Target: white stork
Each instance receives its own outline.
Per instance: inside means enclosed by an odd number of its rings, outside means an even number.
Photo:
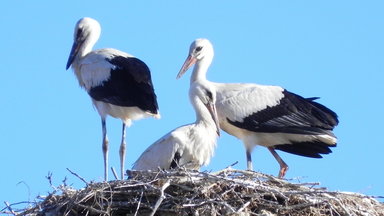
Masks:
[[[189,94],[190,100],[196,112],[196,119],[195,123],[182,126],[173,130],[154,143],[145,150],[134,164],[132,170],[155,170],[159,168],[164,169],[172,169],[181,166],[190,169],[199,169],[200,167],[209,163],[212,156],[213,156],[217,138],[219,135],[219,123],[217,119],[216,109],[214,104],[216,99],[215,91],[209,83],[200,82],[198,83],[191,83]]]
[[[91,98],[93,103],[101,117],[103,139],[102,146],[104,161],[104,177],[107,182],[108,178],[108,154],[109,144],[107,136],[106,123],[106,116],[110,116],[121,119],[123,123],[121,143],[119,152],[121,169],[121,178],[124,178],[124,173],[125,151],[126,147],[125,138],[125,132],[126,126],[130,126],[132,120],[136,120],[152,116],[156,118],[160,118],[157,101],[152,82],[150,71],[146,64],[139,59],[131,55],[118,50],[109,48],[91,51],[100,36],[101,28],[98,22],[94,19],[85,17],[79,20],[76,25],[74,33],[74,41],[66,67],[67,70],[72,64],[72,67],[81,87],[87,91]]]
[[[321,154],[326,154],[331,153],[330,147],[335,147],[337,139],[332,132],[333,129],[338,123],[337,115],[333,111],[313,100],[318,98],[305,98],[290,92],[279,86],[270,86],[254,84],[236,83],[217,83],[211,82],[215,87],[217,91],[217,98],[216,105],[221,128],[228,133],[242,140],[246,149],[247,169],[252,170],[252,165],[251,152],[256,145],[264,146],[268,148],[280,165],[279,177],[283,178],[288,168],[286,164],[277,153],[275,149],[298,155],[315,158],[322,158]],[[188,56],[177,76],[179,79],[194,63],[195,65],[191,78],[191,82],[207,82],[206,77],[207,71],[213,59],[214,54],[213,47],[209,40],[205,39],[197,39],[191,44]]]

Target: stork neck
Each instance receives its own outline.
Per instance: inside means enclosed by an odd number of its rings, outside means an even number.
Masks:
[[[80,48],[78,55],[81,58],[85,56],[93,50],[93,48],[97,41],[98,37],[90,37],[86,39]]]
[[[91,44],[91,43],[88,42],[90,41],[86,41],[85,40],[84,45],[79,51],[79,57],[81,58],[85,56],[92,51],[93,47],[95,43]]]
[[[196,112],[196,120],[195,124],[197,125],[201,125],[206,128],[215,128],[215,125],[212,119],[211,120],[211,116],[207,113],[203,113],[197,114]]]
[[[193,104],[195,110],[196,118],[195,124],[201,124],[208,125],[212,125],[212,127],[214,127],[213,125],[215,125],[209,112],[205,106],[201,101],[196,101]]]
[[[88,54],[92,51],[94,44],[95,46],[96,41],[94,41],[87,39],[80,47],[76,57],[75,58],[72,64],[76,67],[77,67],[80,61]]]
[[[210,65],[212,60],[204,58],[196,62],[195,66],[193,70],[190,82],[192,83],[196,81],[197,80],[206,80],[206,74]]]

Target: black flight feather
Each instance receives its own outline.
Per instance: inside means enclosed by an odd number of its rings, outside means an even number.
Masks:
[[[157,97],[154,91],[150,71],[147,65],[139,59],[132,57],[114,56],[112,59],[105,59],[116,67],[111,69],[111,74],[110,78],[102,83],[102,85],[91,88],[88,93],[93,99],[119,106],[128,107],[136,106],[143,110],[154,114],[158,113],[158,108]]]
[[[316,98],[305,98],[285,90],[283,92],[284,96],[277,105],[265,109],[252,114],[244,118],[243,121],[234,121],[227,119],[229,123],[233,124],[234,126],[256,132],[279,133],[285,133],[302,134],[313,135],[326,134],[334,136],[331,131],[338,123],[337,114],[328,108],[314,101]]]

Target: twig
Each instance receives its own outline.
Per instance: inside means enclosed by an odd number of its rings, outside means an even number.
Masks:
[[[200,207],[198,206],[207,205],[205,204],[210,203],[210,201],[206,200],[208,201],[203,201],[199,203],[184,204],[181,206],[186,207]]]
[[[111,167],[112,172],[116,180],[118,180],[119,179],[117,174],[114,168],[115,167]]]
[[[134,216],[137,216],[138,210],[139,210],[143,195],[143,191],[142,189],[139,201],[137,205],[137,206]]]
[[[9,203],[5,201],[4,202],[4,203],[8,209],[12,214],[16,216],[17,215],[12,209]]]
[[[0,209],[0,213],[5,213],[6,210],[9,210],[9,207],[16,205],[23,204],[32,204],[32,202],[27,201],[23,201],[21,202],[9,204],[8,202],[9,205],[4,207],[5,208]]]
[[[52,174],[53,176],[52,172],[48,172],[48,176],[47,174],[46,178],[49,182],[50,186],[54,188],[52,181]]]
[[[242,207],[237,210],[237,213],[239,213],[243,211],[248,205],[250,205],[251,202],[249,201],[242,206]]]
[[[332,204],[328,202],[327,205],[328,203],[328,205],[331,210],[331,216],[333,216],[333,212],[335,212],[338,216],[342,216],[341,215],[336,208],[335,208],[331,205]]]
[[[322,202],[317,202],[313,203],[311,202],[299,204],[283,207],[280,209],[287,210],[293,210],[302,209],[312,206],[318,205],[323,203],[326,201],[320,201]]]
[[[107,215],[108,215],[107,212],[101,210],[95,209],[95,208],[91,206],[87,206],[82,204],[79,204],[75,203],[74,205],[87,210],[91,212],[92,214]]]
[[[296,183],[296,185],[304,186],[308,186],[312,188],[312,187],[317,186],[321,185],[320,184],[319,182],[308,182],[306,183]]]
[[[25,185],[28,191],[28,201],[30,201],[31,197],[31,191],[29,186],[25,181],[21,181],[17,183],[17,185],[21,184]]]
[[[67,183],[67,177],[66,175],[62,181],[65,188],[68,184]]]
[[[150,216],[154,216],[154,215],[164,199],[165,199],[164,192],[164,191],[170,184],[170,180],[167,180],[164,184],[161,189],[161,193],[160,196],[155,205],[152,212],[151,212]]]
[[[230,168],[236,165],[237,163],[238,165],[238,161],[235,162],[225,168],[226,169]]]
[[[343,202],[342,204],[338,198],[334,198],[334,202],[335,200],[344,211],[344,213],[348,216],[352,215],[351,214],[347,208],[346,209],[344,205],[343,204]]]
[[[84,178],[80,176],[76,173],[72,171],[68,168],[66,168],[70,173],[77,177],[87,185],[85,186],[89,186],[89,184]]]

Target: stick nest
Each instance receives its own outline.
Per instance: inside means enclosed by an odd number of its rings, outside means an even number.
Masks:
[[[261,215],[265,216],[282,215],[314,215],[318,216],[327,215],[365,215],[374,216],[379,215],[384,216],[384,204],[371,197],[355,193],[337,192],[330,192],[323,188],[318,188],[316,183],[293,183],[260,173],[228,168],[215,173],[210,173],[184,170],[166,171],[127,171],[129,178],[128,180],[97,183],[89,183],[84,189],[76,190],[67,186],[61,187],[30,207],[19,212],[11,211],[15,215],[52,216],[57,215],[66,215],[70,216],[83,215],[91,216],[96,215],[196,215]]]

